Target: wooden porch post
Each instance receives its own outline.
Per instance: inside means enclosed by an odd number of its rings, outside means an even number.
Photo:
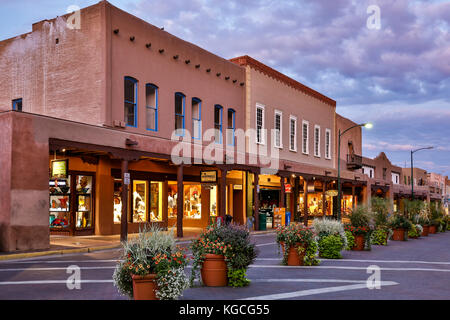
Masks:
[[[280,196],[279,207],[283,208],[284,206],[285,208],[285,178],[284,176],[280,176],[280,181],[281,187]]]
[[[121,231],[120,238],[121,242],[127,241],[128,225],[128,219],[127,215],[128,209],[128,188],[129,180],[128,178],[126,182],[125,175],[127,174],[128,176],[128,160],[122,160],[121,170],[122,178],[122,191],[121,195],[122,201],[121,224]]]
[[[227,170],[223,168],[221,168],[220,189],[220,204],[219,211],[218,215],[225,219],[226,211],[226,180]],[[226,221],[224,220],[223,220],[224,222]]]
[[[308,208],[309,210],[308,203],[308,180],[305,179],[304,182],[304,225],[307,226],[308,226]]]
[[[184,197],[183,176],[183,165],[179,165],[177,168],[177,237],[182,239],[183,235],[183,226],[184,204]]]
[[[254,172],[254,205],[255,225],[255,230],[259,230],[259,195],[258,191],[259,181],[259,174],[258,172]]]

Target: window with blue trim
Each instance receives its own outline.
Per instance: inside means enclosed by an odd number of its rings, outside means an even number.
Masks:
[[[195,139],[200,139],[201,137],[201,100],[197,98],[193,98],[192,101],[192,138]]]
[[[227,144],[230,145],[234,146],[235,142],[235,110],[233,109],[228,109],[227,120],[228,124],[227,125]]]
[[[219,105],[215,105],[214,116],[215,139],[215,142],[218,143],[222,143],[222,115],[223,107]]]
[[[147,130],[154,131],[158,131],[158,87],[153,84],[147,84],[146,87],[146,126]]]
[[[137,127],[137,85],[138,81],[136,79],[129,77],[125,77],[124,82],[124,119],[127,126]]]
[[[18,99],[16,99],[12,101],[12,109],[18,111],[22,111],[22,98]]]
[[[179,135],[184,136],[185,122],[185,95],[179,92],[178,92],[176,93],[175,94],[175,126],[176,134]]]

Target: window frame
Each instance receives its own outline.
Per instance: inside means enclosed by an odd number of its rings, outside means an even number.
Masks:
[[[147,83],[146,86],[146,90],[147,88],[148,87],[152,87],[155,91],[155,107],[148,106],[147,100],[146,103],[146,111],[147,113],[148,109],[152,109],[155,110],[155,129],[149,129],[148,126],[147,117],[146,120],[146,130],[156,132],[158,131],[158,100],[159,90],[158,86],[152,83]],[[146,93],[146,99],[147,97],[147,91]]]
[[[175,100],[174,106],[175,122],[175,135],[178,136],[185,136],[185,103],[186,97],[183,93],[179,92],[175,92],[174,96]],[[177,113],[176,110],[176,100],[177,96],[180,96],[182,99],[182,114]],[[176,122],[177,116],[181,116],[182,120],[182,126],[181,131],[182,129],[182,134],[177,134],[177,130],[181,129],[180,128],[176,128]]]
[[[275,133],[274,142],[274,146],[277,148],[283,148],[282,134],[283,130],[283,126],[282,122],[283,118],[283,112],[279,110],[276,109],[274,112],[274,125]],[[277,127],[276,129],[277,120],[276,122],[277,116],[281,117],[280,118],[280,128],[278,133],[279,137],[279,143],[277,146]]]
[[[321,156],[320,143],[321,133],[321,129],[320,125],[314,125],[314,156],[320,158]]]
[[[297,117],[293,115],[290,115],[289,120],[289,150],[295,152],[297,152]],[[292,122],[293,120],[295,124],[294,127],[294,137],[293,142],[294,140],[294,144],[293,149],[291,144],[292,140]]]
[[[302,153],[306,155],[309,155],[309,121],[305,120],[303,120],[302,123]],[[304,128],[305,124],[307,129],[306,132],[306,137],[305,139]]]
[[[137,128],[138,126],[138,80],[134,78],[129,76],[125,76],[124,79],[124,86],[126,80],[131,80],[134,84],[134,99],[135,101],[133,102],[126,100],[125,95],[125,89],[124,92],[124,106],[125,108],[125,103],[133,104],[134,108],[134,122],[133,120],[134,125],[131,125],[126,122],[128,122],[127,120],[129,119],[125,119],[126,126],[131,127]]]
[[[191,100],[192,123],[192,131],[193,129],[192,139],[199,140],[201,140],[202,134],[202,123],[201,118],[202,118],[201,114],[202,104],[202,100],[196,97],[193,97]],[[198,118],[194,118],[193,108],[194,104],[194,102],[198,104]],[[194,130],[194,121],[198,121],[199,125],[198,131],[198,137],[196,137]]]
[[[219,142],[215,139],[214,138],[215,143],[220,144],[224,143],[223,142],[223,136],[222,138],[223,132],[223,109],[224,109],[221,105],[217,104],[215,104],[214,107],[214,129],[216,129],[216,125],[220,126],[219,127],[220,136],[219,137]],[[216,123],[215,117],[216,113],[215,115],[216,110],[218,110],[220,111],[219,115],[220,121],[219,123]]]
[[[261,104],[257,103],[256,106],[255,121],[256,137],[256,143],[259,144],[264,145],[265,143],[265,135],[263,134],[265,126],[265,106]],[[260,141],[258,141],[258,110],[261,110],[262,114],[261,125],[260,137]]]
[[[232,139],[231,144],[229,142],[227,138],[227,145],[232,146],[236,145],[235,144],[235,139],[236,121],[236,110],[235,110],[232,108],[228,108],[227,113],[227,131],[231,129],[233,133],[232,135]],[[232,115],[232,126],[230,129],[229,125],[228,120],[229,119],[228,116],[231,111]],[[228,136],[227,137],[228,139]]]
[[[22,112],[23,110],[23,99],[21,98],[16,99],[12,100],[12,110],[19,111],[17,112]],[[21,105],[20,110],[17,108],[17,104],[20,103]]]
[[[331,158],[332,160],[331,151],[331,140],[332,142],[331,134],[331,130],[328,128],[326,128],[325,131],[325,158],[330,160]]]

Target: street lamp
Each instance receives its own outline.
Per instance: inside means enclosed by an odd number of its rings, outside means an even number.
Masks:
[[[340,156],[341,136],[343,135],[348,131],[356,127],[364,127],[368,129],[372,129],[373,125],[372,123],[364,123],[362,124],[355,125],[351,127],[350,127],[343,131],[342,133],[340,129],[339,128],[338,143],[338,176],[337,180],[338,188],[338,197],[337,202],[338,200],[337,213],[337,219],[341,221],[341,192],[340,171]]]
[[[411,191],[412,191],[411,195],[411,199],[414,200],[414,188],[413,171],[413,154],[418,151],[423,150],[429,149],[433,149],[433,146],[429,146],[429,147],[420,148],[415,150],[411,150]]]

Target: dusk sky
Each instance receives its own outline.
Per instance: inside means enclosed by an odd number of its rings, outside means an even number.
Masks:
[[[109,0],[112,4],[158,27],[164,27],[166,31],[227,59],[242,55],[249,55],[337,101],[337,112],[358,123],[371,122],[375,125],[371,130],[363,129],[363,156],[375,157],[383,150],[394,164],[403,167],[410,167],[410,150],[433,145],[434,150],[425,150],[414,154],[415,166],[445,175],[450,175],[450,1],[363,0],[303,1],[264,0],[220,1],[197,0],[191,1],[163,0]],[[0,0],[0,38],[4,39],[31,31],[31,23],[65,14],[70,5],[87,6],[99,2],[95,0]],[[380,7],[380,29],[369,29],[366,22],[374,14],[366,11],[371,4]]]

